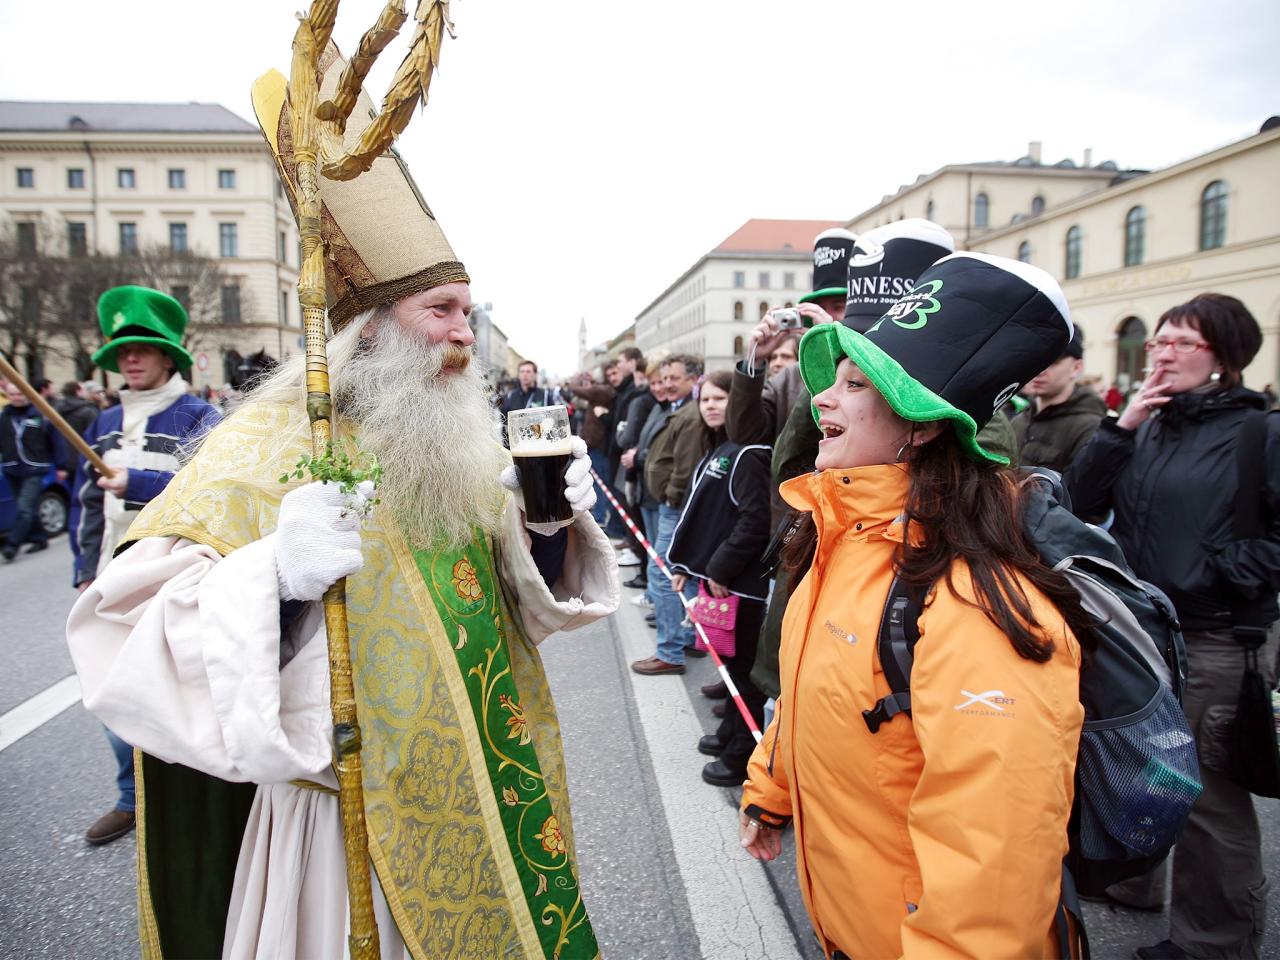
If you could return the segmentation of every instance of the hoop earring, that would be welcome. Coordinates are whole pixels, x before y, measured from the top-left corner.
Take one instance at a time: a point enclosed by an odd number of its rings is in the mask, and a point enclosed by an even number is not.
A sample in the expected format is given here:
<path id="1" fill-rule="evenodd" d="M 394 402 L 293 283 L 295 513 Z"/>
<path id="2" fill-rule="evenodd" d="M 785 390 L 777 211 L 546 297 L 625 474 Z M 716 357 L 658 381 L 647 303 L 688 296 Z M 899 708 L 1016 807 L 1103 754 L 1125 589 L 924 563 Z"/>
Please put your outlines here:
<path id="1" fill-rule="evenodd" d="M 905 462 L 904 453 L 914 446 L 913 442 L 915 434 L 915 425 L 913 424 L 907 439 L 898 451 L 894 463 L 901 463 Z"/>

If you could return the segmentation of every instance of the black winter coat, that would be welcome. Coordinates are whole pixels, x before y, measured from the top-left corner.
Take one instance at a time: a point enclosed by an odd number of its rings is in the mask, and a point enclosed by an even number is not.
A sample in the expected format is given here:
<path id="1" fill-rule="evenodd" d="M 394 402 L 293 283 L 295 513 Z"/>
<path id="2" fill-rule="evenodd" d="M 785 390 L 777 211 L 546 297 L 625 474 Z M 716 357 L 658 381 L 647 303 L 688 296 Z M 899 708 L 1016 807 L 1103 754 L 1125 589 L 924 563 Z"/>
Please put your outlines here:
<path id="1" fill-rule="evenodd" d="M 1137 575 L 1159 586 L 1171 598 L 1186 630 L 1206 630 L 1230 627 L 1233 607 L 1262 597 L 1269 607 L 1268 620 L 1277 619 L 1276 594 L 1280 589 L 1280 416 L 1267 416 L 1264 449 L 1256 454 L 1264 457 L 1263 515 L 1268 526 L 1264 537 L 1234 541 L 1233 523 L 1238 484 L 1237 436 L 1249 411 L 1267 409 L 1262 395 L 1240 387 L 1218 392 L 1180 394 L 1134 432 L 1121 429 L 1114 420 L 1105 421 L 1088 445 L 1078 454 L 1065 479 L 1076 515 L 1089 516 L 1116 510 L 1112 531 Z"/>
<path id="2" fill-rule="evenodd" d="M 675 570 L 718 582 L 737 595 L 763 601 L 768 595 L 768 574 L 761 557 L 770 533 L 769 476 L 769 447 L 760 445 L 747 446 L 725 441 L 703 457 L 694 471 L 691 489 L 673 532 L 667 558 Z"/>
<path id="3" fill-rule="evenodd" d="M 59 451 L 55 443 L 55 430 L 34 405 L 20 406 L 11 404 L 0 410 L 0 462 L 6 475 L 18 478 L 44 475 L 55 461 Z"/>

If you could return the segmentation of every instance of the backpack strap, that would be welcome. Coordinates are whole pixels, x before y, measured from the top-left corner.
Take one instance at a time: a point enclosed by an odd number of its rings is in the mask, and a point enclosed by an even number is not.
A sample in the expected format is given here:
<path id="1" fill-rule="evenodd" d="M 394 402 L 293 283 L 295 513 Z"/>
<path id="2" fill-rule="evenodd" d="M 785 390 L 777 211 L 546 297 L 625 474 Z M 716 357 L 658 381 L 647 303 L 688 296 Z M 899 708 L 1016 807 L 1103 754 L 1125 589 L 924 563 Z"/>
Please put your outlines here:
<path id="1" fill-rule="evenodd" d="M 1251 410 L 1246 415 L 1239 432 L 1237 442 L 1237 491 L 1233 521 L 1233 540 L 1250 539 L 1265 535 L 1264 500 L 1264 477 L 1266 425 L 1267 410 Z M 1257 648 L 1266 641 L 1267 627 L 1264 602 L 1243 602 L 1233 610 L 1233 634 L 1236 641 L 1247 648 Z"/>
<path id="2" fill-rule="evenodd" d="M 1064 860 L 1059 901 L 1054 914 L 1054 930 L 1058 943 L 1060 957 L 1069 960 L 1077 956 L 1082 960 L 1091 960 L 1091 951 L 1079 897 L 1073 878 Z M 1073 932 L 1079 948 L 1078 954 L 1073 951 Z"/>
<path id="3" fill-rule="evenodd" d="M 872 709 L 863 711 L 864 720 L 872 734 L 877 733 L 881 724 L 891 720 L 900 713 L 911 715 L 910 676 L 914 658 L 914 648 L 919 639 L 919 620 L 929 588 L 905 584 L 895 575 L 887 596 L 879 627 L 877 649 L 882 669 L 892 692 L 879 700 Z"/>

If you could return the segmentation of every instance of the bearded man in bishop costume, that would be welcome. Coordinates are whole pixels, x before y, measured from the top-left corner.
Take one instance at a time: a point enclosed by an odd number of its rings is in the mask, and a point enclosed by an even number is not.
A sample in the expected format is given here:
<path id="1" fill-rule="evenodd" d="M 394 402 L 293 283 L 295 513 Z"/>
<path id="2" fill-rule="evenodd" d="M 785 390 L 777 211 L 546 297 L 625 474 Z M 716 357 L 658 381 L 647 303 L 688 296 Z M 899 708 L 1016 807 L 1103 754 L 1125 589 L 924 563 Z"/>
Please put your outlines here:
<path id="1" fill-rule="evenodd" d="M 139 916 L 144 957 L 333 958 L 345 956 L 348 913 L 341 821 L 333 771 L 325 627 L 318 600 L 327 586 L 346 575 L 352 665 L 363 741 L 364 807 L 374 874 L 374 905 L 384 958 L 597 957 L 598 951 L 580 892 L 558 725 L 536 644 L 554 631 L 578 628 L 616 610 L 620 593 L 613 549 L 587 512 L 594 501 L 583 453 L 567 473 L 575 521 L 549 537 L 526 530 L 519 502 L 498 480 L 511 461 L 499 442 L 485 384 L 471 357 L 469 280 L 397 154 L 390 151 L 352 182 L 321 180 L 336 443 L 375 454 L 384 471 L 371 515 L 363 521 L 334 485 L 281 479 L 310 448 L 303 357 L 287 362 L 205 440 L 167 489 L 137 517 L 124 548 L 77 602 L 67 632 L 86 706 L 138 751 Z M 295 190 L 285 79 L 271 72 L 254 85 L 255 108 L 287 189 Z M 363 96 L 344 135 L 354 145 L 374 111 Z M 344 64 L 331 47 L 322 62 L 325 89 L 331 91 Z"/>

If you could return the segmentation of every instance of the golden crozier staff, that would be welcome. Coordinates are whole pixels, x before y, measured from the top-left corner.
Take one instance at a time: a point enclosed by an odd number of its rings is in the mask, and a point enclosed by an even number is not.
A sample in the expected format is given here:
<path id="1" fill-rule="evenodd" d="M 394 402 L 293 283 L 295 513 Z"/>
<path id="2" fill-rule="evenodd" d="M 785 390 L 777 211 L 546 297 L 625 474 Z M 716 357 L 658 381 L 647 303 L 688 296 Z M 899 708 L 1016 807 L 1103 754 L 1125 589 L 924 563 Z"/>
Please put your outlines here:
<path id="1" fill-rule="evenodd" d="M 325 206 L 342 206 L 341 190 L 327 190 L 322 204 L 321 180 L 342 183 L 368 173 L 406 126 L 419 103 L 424 103 L 448 24 L 448 0 L 419 0 L 409 51 L 399 68 L 377 116 L 363 128 L 352 147 L 343 145 L 349 119 L 361 98 L 363 81 L 374 62 L 408 18 L 403 0 L 388 2 L 346 66 L 331 97 L 321 101 L 320 80 L 336 52 L 330 50 L 330 38 L 337 12 L 338 0 L 315 0 L 295 32 L 291 73 L 287 90 L 290 143 L 280 139 L 279 115 L 273 124 L 271 101 L 279 95 L 279 75 L 272 70 L 254 86 L 255 109 L 274 152 L 294 206 L 301 236 L 302 260 L 298 289 L 304 325 L 307 360 L 307 413 L 311 424 L 313 457 L 322 461 L 332 454 L 332 416 L 326 347 L 326 268 L 340 258 L 321 227 Z M 361 741 L 353 684 L 345 596 L 345 579 L 338 580 L 324 594 L 323 603 L 328 643 L 332 718 L 351 914 L 349 947 L 352 958 L 377 958 L 380 954 L 377 928 L 373 913 L 360 754 Z M 383 300 L 361 295 L 378 289 L 378 279 L 358 291 L 337 265 L 328 285 L 334 298 L 328 317 L 335 324 Z"/>

